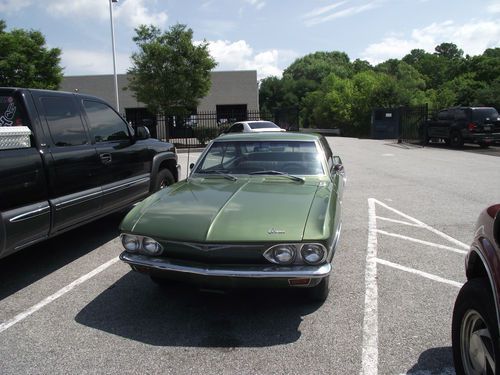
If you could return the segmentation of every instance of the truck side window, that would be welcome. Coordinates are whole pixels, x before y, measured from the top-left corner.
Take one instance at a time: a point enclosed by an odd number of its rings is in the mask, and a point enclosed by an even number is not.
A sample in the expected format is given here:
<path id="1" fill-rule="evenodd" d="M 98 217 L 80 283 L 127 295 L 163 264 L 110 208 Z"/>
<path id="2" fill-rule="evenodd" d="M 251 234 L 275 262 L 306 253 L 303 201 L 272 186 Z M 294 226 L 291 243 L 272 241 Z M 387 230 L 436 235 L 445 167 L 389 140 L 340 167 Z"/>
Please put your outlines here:
<path id="1" fill-rule="evenodd" d="M 88 142 L 87 136 L 78 110 L 72 97 L 65 97 L 60 96 L 56 97 L 42 97 L 41 102 L 44 109 L 47 122 L 52 140 L 56 146 L 73 146 L 85 144 Z"/>
<path id="2" fill-rule="evenodd" d="M 129 140 L 130 138 L 127 125 L 122 119 L 114 110 L 104 103 L 87 100 L 84 100 L 83 103 L 87 116 L 89 120 L 89 124 L 92 136 L 96 142 L 120 141 L 125 140 Z"/>

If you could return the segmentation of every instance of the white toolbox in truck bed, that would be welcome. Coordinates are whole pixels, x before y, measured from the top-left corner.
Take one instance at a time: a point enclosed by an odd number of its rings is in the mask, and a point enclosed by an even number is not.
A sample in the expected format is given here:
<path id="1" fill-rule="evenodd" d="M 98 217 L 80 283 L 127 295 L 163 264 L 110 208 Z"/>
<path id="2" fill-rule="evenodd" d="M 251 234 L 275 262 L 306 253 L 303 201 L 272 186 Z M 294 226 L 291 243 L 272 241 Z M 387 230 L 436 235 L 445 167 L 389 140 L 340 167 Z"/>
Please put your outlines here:
<path id="1" fill-rule="evenodd" d="M 11 149 L 23 148 L 27 148 L 31 147 L 30 138 L 31 133 L 30 129 L 26 126 L 0 126 L 0 150 Z"/>

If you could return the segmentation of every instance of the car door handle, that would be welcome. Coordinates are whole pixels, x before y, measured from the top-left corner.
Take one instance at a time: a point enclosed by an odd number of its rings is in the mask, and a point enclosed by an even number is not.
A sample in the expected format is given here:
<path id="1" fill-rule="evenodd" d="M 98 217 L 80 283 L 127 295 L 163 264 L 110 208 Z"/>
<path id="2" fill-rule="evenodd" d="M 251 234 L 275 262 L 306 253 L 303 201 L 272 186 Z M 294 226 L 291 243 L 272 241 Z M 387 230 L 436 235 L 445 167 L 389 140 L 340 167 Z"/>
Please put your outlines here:
<path id="1" fill-rule="evenodd" d="M 104 153 L 99 155 L 102 163 L 105 165 L 107 165 L 111 164 L 112 160 L 112 158 L 111 154 L 107 153 Z"/>

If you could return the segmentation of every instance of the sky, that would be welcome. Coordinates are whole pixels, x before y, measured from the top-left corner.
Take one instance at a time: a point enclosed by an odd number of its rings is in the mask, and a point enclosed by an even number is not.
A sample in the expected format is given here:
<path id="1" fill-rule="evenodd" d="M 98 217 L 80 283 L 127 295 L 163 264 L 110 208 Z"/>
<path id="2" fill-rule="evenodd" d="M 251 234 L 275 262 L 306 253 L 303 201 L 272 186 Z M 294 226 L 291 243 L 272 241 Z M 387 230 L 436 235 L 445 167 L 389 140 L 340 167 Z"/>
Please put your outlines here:
<path id="1" fill-rule="evenodd" d="M 433 53 L 435 46 L 443 42 L 453 42 L 468 55 L 482 54 L 486 48 L 500 47 L 500 0 L 225 0 L 120 0 L 113 4 L 117 73 L 124 73 L 131 67 L 130 56 L 137 49 L 132 39 L 135 34 L 134 28 L 141 24 L 154 24 L 164 31 L 176 23 L 185 24 L 194 31 L 194 41 L 208 41 L 210 52 L 218 64 L 215 70 L 257 70 L 258 77 L 279 76 L 295 59 L 317 51 L 345 51 L 352 60 L 361 59 L 377 64 L 391 58 L 401 58 L 416 47 Z M 43 32 L 49 47 L 59 47 L 62 51 L 62 64 L 65 76 L 104 74 L 113 74 L 109 0 L 0 0 L 0 18 L 6 21 L 8 30 L 14 28 L 33 29 Z"/>

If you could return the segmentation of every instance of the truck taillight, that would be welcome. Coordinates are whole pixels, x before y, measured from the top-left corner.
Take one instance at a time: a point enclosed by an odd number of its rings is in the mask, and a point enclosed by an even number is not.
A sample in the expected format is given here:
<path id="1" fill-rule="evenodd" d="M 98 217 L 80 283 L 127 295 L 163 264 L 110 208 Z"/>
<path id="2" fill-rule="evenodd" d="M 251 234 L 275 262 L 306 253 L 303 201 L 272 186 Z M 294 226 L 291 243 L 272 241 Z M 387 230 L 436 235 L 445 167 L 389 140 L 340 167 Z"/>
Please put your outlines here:
<path id="1" fill-rule="evenodd" d="M 477 125 L 474 123 L 469 123 L 468 126 L 468 130 L 472 132 L 476 131 L 477 129 Z"/>

